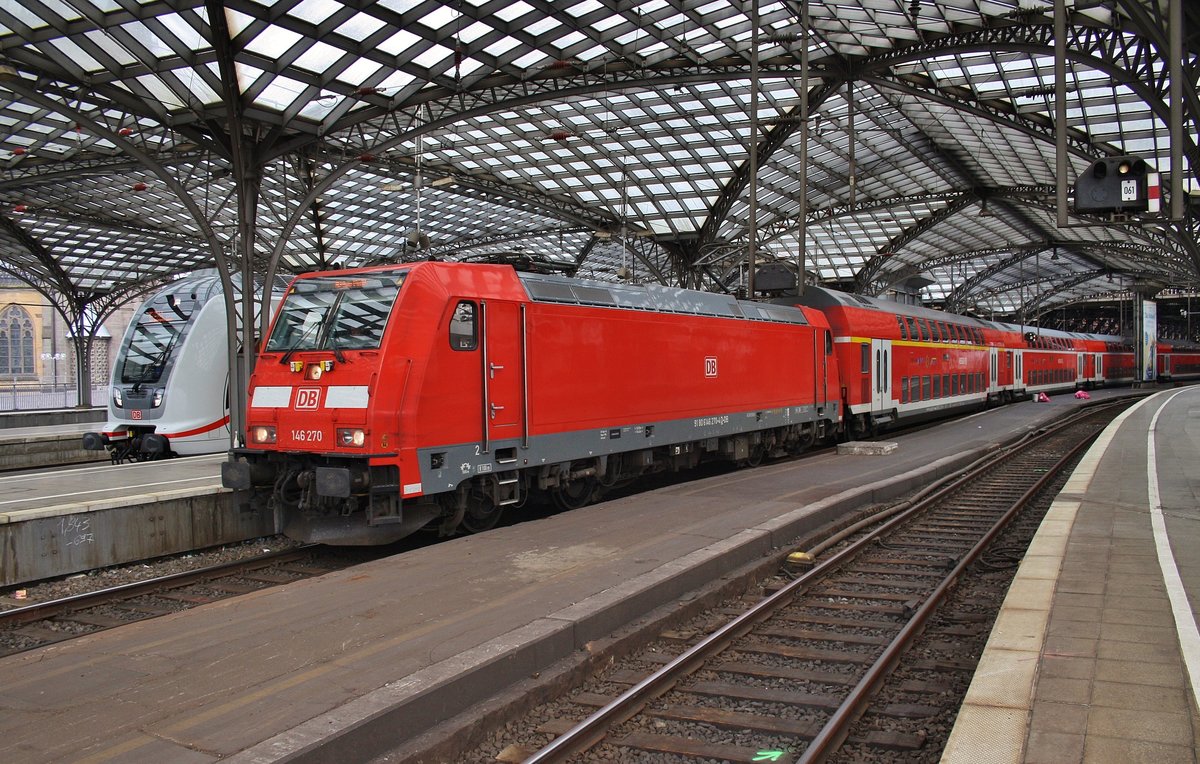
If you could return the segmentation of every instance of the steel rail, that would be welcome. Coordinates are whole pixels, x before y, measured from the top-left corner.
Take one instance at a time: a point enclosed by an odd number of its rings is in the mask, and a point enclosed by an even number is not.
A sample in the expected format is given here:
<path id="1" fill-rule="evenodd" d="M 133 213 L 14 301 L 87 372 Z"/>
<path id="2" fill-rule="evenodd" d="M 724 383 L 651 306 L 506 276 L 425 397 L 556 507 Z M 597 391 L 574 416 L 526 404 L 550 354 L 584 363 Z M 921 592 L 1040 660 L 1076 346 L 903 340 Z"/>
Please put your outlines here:
<path id="1" fill-rule="evenodd" d="M 796 764 L 818 764 L 836 752 L 848 735 L 851 726 L 867 707 L 871 699 L 954 586 L 966 570 L 1005 528 L 1020 511 L 1085 448 L 1090 446 L 1100 433 L 1096 433 L 1075 446 L 1042 475 L 1028 490 L 1023 493 L 964 556 L 922 604 L 842 703 L 834 712 L 817 736 L 809 744 Z"/>
<path id="2" fill-rule="evenodd" d="M 114 601 L 142 595 L 166 588 L 174 588 L 197 582 L 227 576 L 240 570 L 249 570 L 304 558 L 316 545 L 310 544 L 248 558 L 147 579 L 91 592 L 87 592 L 31 605 L 0 611 L 0 626 L 13 626 L 47 619 L 56 615 L 77 611 Z"/>
<path id="3" fill-rule="evenodd" d="M 1058 422 L 1031 432 L 990 454 L 977 460 L 922 491 L 919 499 L 898 514 L 891 515 L 885 522 L 759 602 L 700 641 L 525 759 L 523 764 L 542 764 L 560 761 L 586 750 L 604 737 L 608 729 L 636 715 L 646 703 L 668 691 L 680 679 L 698 669 L 702 664 L 810 585 L 858 554 L 868 545 L 902 524 L 951 491 L 982 473 L 994 469 L 998 460 L 1010 457 L 1032 441 L 1043 439 L 1107 407 L 1124 401 L 1105 402 L 1080 410 Z M 938 587 L 948 589 L 961 574 L 960 565 Z M 1038 481 L 1039 485 L 1048 478 L 1044 476 Z"/>

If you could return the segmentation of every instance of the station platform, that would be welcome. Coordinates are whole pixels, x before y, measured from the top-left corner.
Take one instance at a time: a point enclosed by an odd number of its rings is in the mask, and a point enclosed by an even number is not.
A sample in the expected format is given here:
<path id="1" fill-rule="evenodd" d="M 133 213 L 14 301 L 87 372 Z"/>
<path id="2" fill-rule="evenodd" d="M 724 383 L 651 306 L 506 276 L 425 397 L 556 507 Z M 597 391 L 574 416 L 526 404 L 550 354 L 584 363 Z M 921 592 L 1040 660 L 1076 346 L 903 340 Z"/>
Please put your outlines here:
<path id="1" fill-rule="evenodd" d="M 0 411 L 0 431 L 16 428 L 35 428 L 71 424 L 85 424 L 103 422 L 107 415 L 107 407 L 103 406 L 62 408 L 58 409 L 37 409 Z"/>
<path id="2" fill-rule="evenodd" d="M 773 569 L 792 540 L 860 507 L 906 494 L 1083 404 L 1070 396 L 1057 396 L 1048 404 L 1018 403 L 896 436 L 897 448 L 886 455 L 847 455 L 832 452 L 699 479 L 419 548 L 346 570 L 0 659 L 0 727 L 7 762 L 223 762 L 236 764 L 367 761 L 383 755 L 396 762 L 412 751 L 473 739 L 481 719 L 500 713 L 496 691 L 546 693 L 545 685 L 600 664 L 618 629 L 649 628 L 681 607 L 709 608 L 748 589 L 756 578 Z"/>
<path id="3" fill-rule="evenodd" d="M 1196 709 L 1200 676 L 1200 638 L 1196 623 L 1200 591 L 1200 386 L 1158 392 L 1124 414 L 1102 434 L 1052 505 L 1010 589 L 944 753 L 942 764 L 1196 763 L 1200 758 L 1200 718 Z"/>
<path id="4" fill-rule="evenodd" d="M 106 451 L 88 451 L 82 447 L 82 437 L 85 432 L 96 430 L 101 423 L 92 421 L 80 421 L 41 425 L 0 427 L 0 470 L 6 471 L 44 468 L 76 463 L 109 462 L 110 458 Z M 8 422 L 26 421 L 22 419 L 7 419 Z M 0 425 L 6 420 L 0 419 Z"/>
<path id="5" fill-rule="evenodd" d="M 102 463 L 12 472 L 0 475 L 0 587 L 72 574 L 118 564 L 274 534 L 274 519 L 265 508 L 242 507 L 220 483 L 220 465 L 227 457 L 223 454 L 130 464 L 112 465 L 106 457 Z M 5 432 L 0 430 L 0 451 Z"/>

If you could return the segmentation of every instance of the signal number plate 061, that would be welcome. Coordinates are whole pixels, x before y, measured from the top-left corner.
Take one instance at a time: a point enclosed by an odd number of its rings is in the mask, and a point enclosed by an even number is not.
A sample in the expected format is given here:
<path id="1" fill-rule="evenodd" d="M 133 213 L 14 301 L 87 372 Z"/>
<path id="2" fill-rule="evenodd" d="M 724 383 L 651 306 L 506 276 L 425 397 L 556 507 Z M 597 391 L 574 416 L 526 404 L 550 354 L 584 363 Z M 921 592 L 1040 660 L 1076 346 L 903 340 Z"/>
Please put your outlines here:
<path id="1" fill-rule="evenodd" d="M 303 429 L 295 429 L 290 432 L 293 442 L 321 442 L 323 438 L 323 434 L 321 430 Z"/>

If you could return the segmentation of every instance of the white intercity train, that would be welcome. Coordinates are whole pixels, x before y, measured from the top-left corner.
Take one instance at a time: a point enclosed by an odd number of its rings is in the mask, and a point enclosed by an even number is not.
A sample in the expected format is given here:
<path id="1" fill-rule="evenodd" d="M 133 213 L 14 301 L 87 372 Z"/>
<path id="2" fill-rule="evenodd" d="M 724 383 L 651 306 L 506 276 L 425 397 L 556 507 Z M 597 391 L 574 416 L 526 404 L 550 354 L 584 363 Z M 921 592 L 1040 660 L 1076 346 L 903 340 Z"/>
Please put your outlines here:
<path id="1" fill-rule="evenodd" d="M 231 446 L 228 389 L 229 367 L 224 298 L 218 273 L 210 269 L 169 283 L 147 300 L 137 311 L 119 347 L 112 372 L 107 403 L 108 419 L 102 431 L 84 433 L 82 446 L 87 450 L 107 450 L 114 464 L 225 451 Z M 272 306 L 277 303 L 282 291 L 273 292 Z M 234 277 L 235 288 L 240 288 L 240 278 Z"/>

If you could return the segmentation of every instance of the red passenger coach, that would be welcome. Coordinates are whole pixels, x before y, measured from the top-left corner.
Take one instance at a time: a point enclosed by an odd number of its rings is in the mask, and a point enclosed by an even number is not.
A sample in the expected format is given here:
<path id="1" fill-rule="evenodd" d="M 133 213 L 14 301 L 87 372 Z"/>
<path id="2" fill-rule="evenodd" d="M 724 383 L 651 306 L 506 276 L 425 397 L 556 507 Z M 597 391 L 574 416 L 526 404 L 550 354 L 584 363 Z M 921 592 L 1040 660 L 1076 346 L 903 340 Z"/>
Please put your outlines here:
<path id="1" fill-rule="evenodd" d="M 1200 349 L 1194 343 L 1177 341 L 1165 342 L 1160 340 L 1157 345 L 1157 376 L 1160 381 L 1167 382 L 1195 381 L 1200 378 Z"/>
<path id="2" fill-rule="evenodd" d="M 834 336 L 846 407 L 845 424 L 851 437 L 860 437 L 895 423 L 945 416 L 963 409 L 978 408 L 991 398 L 1004 399 L 1011 395 L 1013 380 L 1011 354 L 993 345 L 999 345 L 999 335 L 991 323 L 925 308 L 807 286 L 801 303 L 825 314 Z"/>
<path id="3" fill-rule="evenodd" d="M 491 528 L 504 508 L 520 506 L 532 493 L 545 492 L 562 508 L 582 506 L 616 483 L 650 472 L 690 467 L 709 457 L 753 464 L 766 455 L 798 451 L 833 432 L 842 416 L 833 345 L 823 316 L 815 311 L 741 301 L 728 296 L 648 285 L 620 285 L 517 272 L 507 266 L 428 262 L 385 268 L 309 274 L 297 278 L 290 288 L 250 382 L 246 443 L 223 468 L 225 486 L 266 492 L 286 534 L 300 540 L 352 544 L 387 543 L 428 525 L 445 534 Z"/>

